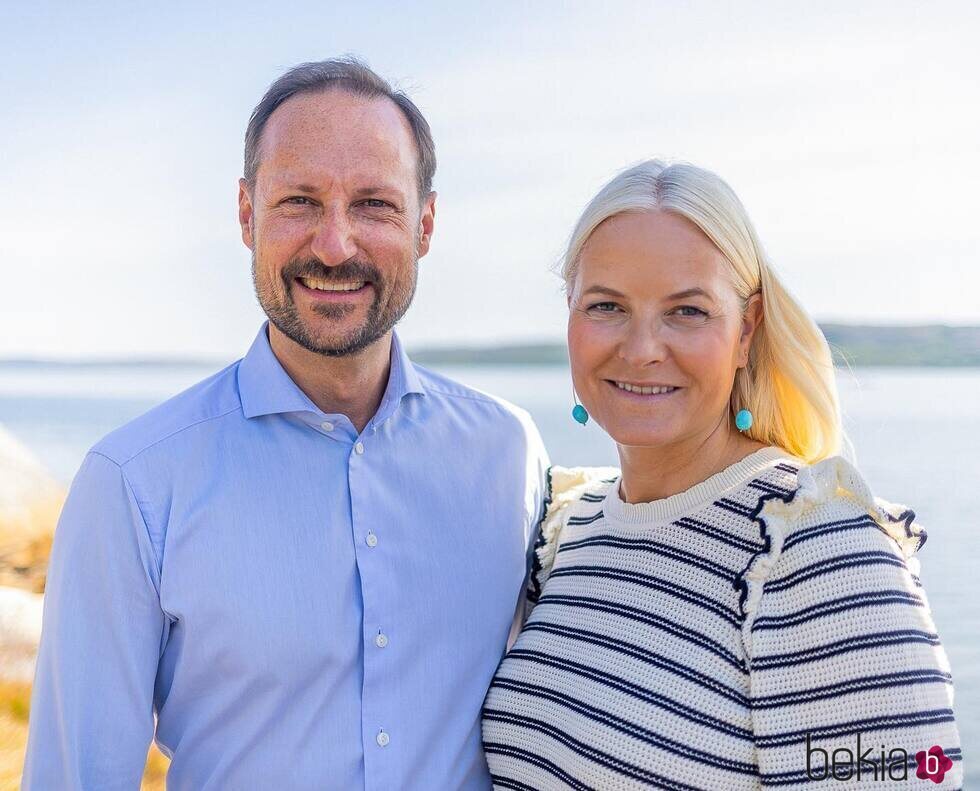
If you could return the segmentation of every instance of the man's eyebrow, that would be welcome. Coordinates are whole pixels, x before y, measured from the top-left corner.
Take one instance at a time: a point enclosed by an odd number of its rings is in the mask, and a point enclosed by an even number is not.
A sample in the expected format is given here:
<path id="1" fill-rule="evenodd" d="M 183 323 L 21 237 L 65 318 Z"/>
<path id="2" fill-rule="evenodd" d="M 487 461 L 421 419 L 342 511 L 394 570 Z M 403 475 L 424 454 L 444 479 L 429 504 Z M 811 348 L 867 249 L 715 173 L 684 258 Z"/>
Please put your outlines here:
<path id="1" fill-rule="evenodd" d="M 388 193 L 403 197 L 402 191 L 394 186 L 384 185 L 376 185 L 374 186 L 369 186 L 356 189 L 352 194 L 356 197 L 365 197 L 373 195 Z"/>
<path id="2" fill-rule="evenodd" d="M 302 192 L 312 194 L 318 191 L 316 187 L 303 183 L 299 183 L 297 184 L 286 184 L 282 187 L 287 191 Z"/>

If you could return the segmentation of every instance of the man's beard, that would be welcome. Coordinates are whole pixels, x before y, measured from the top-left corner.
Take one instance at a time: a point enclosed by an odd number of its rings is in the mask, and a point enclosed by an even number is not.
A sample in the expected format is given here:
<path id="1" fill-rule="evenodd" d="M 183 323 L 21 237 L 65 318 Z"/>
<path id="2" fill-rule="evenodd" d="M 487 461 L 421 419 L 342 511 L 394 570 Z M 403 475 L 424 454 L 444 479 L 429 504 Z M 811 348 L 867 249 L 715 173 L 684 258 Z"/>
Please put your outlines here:
<path id="1" fill-rule="evenodd" d="M 407 311 L 415 292 L 418 270 L 417 250 L 413 252 L 410 282 L 387 284 L 382 280 L 380 271 L 372 264 L 352 258 L 336 266 L 327 267 L 317 259 L 295 259 L 286 264 L 279 274 L 284 290 L 284 298 L 280 298 L 272 289 L 264 287 L 259 281 L 254 248 L 252 254 L 252 277 L 258 301 L 272 324 L 287 337 L 309 351 L 326 356 L 339 357 L 354 354 L 371 345 L 388 333 Z M 303 322 L 292 296 L 292 288 L 297 277 L 307 277 L 336 282 L 365 281 L 374 288 L 374 297 L 363 324 L 344 338 L 337 338 L 330 342 L 321 342 Z M 312 307 L 316 313 L 328 319 L 341 319 L 357 308 L 353 304 L 320 304 Z"/>

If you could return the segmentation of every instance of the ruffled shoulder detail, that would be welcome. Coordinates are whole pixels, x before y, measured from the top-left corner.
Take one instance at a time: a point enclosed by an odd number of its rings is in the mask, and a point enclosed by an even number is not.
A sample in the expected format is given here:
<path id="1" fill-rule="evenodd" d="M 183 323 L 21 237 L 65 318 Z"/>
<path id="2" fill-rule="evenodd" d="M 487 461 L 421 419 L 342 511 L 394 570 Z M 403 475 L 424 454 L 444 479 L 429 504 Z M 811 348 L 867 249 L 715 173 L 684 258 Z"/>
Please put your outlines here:
<path id="1" fill-rule="evenodd" d="M 611 467 L 572 467 L 551 466 L 548 471 L 548 488 L 545 501 L 545 507 L 535 548 L 528 598 L 536 602 L 542 587 L 554 563 L 562 528 L 574 511 L 574 506 L 585 495 L 593 496 L 619 477 L 619 469 Z"/>
<path id="2" fill-rule="evenodd" d="M 812 465 L 800 467 L 797 476 L 797 488 L 787 496 L 776 494 L 763 497 L 753 517 L 759 524 L 765 546 L 754 555 L 736 583 L 741 589 L 740 606 L 743 619 L 743 634 L 748 639 L 753 617 L 761 599 L 764 585 L 782 552 L 783 544 L 789 532 L 815 507 L 835 498 L 846 498 L 869 514 L 883 531 L 897 543 L 904 557 L 909 559 L 926 542 L 927 533 L 915 520 L 915 513 L 906 506 L 892 503 L 875 496 L 863 477 L 853 465 L 841 456 L 835 456 Z"/>

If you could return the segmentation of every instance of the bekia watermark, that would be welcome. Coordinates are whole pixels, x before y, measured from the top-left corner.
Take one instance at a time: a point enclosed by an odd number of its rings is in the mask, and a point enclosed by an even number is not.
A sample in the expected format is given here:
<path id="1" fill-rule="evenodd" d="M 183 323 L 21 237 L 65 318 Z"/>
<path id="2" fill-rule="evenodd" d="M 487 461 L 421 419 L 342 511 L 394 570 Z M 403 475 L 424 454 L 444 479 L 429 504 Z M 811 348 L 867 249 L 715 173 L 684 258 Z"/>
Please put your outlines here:
<path id="1" fill-rule="evenodd" d="M 810 781 L 831 780 L 903 781 L 908 779 L 909 767 L 913 762 L 908 751 L 901 747 L 888 749 L 883 745 L 873 745 L 862 750 L 861 733 L 857 734 L 855 749 L 839 747 L 829 752 L 825 749 L 812 746 L 811 735 L 806 733 L 806 775 Z M 942 782 L 953 763 L 940 746 L 936 745 L 928 749 L 916 752 L 914 758 L 917 779 L 928 779 L 937 784 Z"/>

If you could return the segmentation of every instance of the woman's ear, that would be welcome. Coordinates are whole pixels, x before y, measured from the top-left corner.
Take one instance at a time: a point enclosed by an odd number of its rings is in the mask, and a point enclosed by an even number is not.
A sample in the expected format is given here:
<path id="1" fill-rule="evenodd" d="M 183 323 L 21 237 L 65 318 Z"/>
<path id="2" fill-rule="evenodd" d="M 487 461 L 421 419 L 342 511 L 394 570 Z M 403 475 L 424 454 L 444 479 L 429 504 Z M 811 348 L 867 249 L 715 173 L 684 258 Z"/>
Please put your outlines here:
<path id="1" fill-rule="evenodd" d="M 748 364 L 750 350 L 755 332 L 764 319 L 761 292 L 755 292 L 750 297 L 743 312 L 739 340 L 739 368 Z"/>

